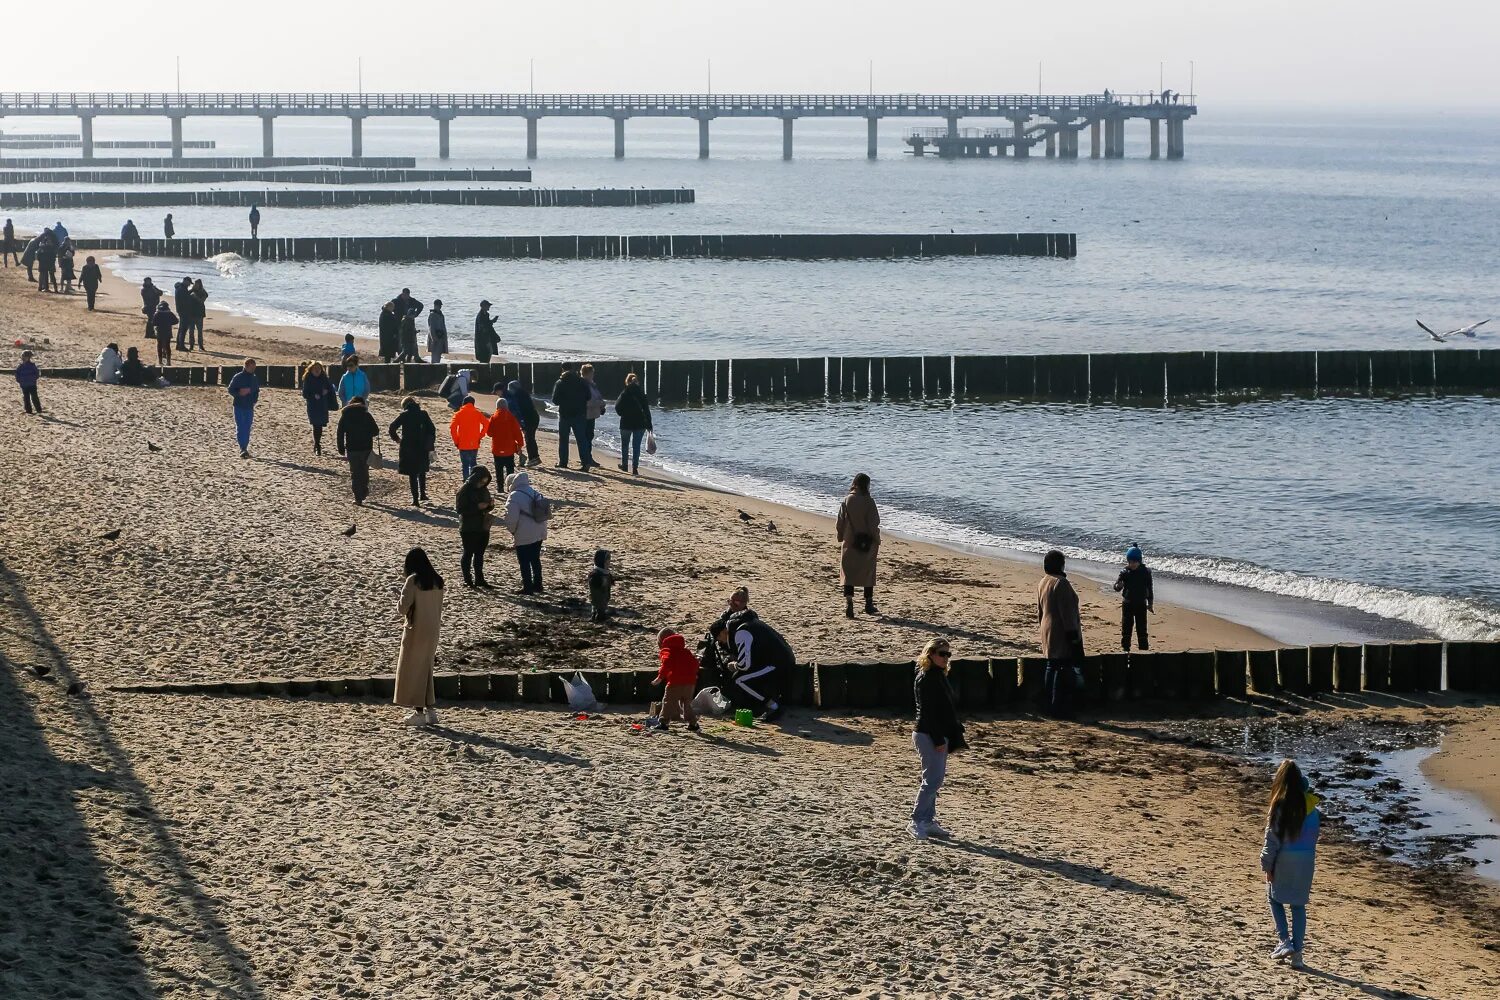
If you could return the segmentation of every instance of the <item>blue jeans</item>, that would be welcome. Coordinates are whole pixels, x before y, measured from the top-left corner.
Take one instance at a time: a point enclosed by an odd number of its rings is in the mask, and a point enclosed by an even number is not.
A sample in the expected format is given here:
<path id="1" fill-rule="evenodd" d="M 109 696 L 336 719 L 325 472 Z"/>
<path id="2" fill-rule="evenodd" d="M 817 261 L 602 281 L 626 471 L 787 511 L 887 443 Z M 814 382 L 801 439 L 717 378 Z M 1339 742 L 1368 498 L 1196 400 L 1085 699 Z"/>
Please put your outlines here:
<path id="1" fill-rule="evenodd" d="M 921 760 L 921 781 L 911 816 L 912 823 L 920 825 L 930 823 L 936 819 L 936 804 L 939 791 L 945 778 L 948 756 L 946 749 L 941 752 L 936 749 L 931 736 L 924 733 L 913 733 L 913 740 Z"/>
<path id="2" fill-rule="evenodd" d="M 1061 717 L 1070 715 L 1073 696 L 1077 681 L 1072 659 L 1060 660 L 1048 659 L 1044 676 L 1044 687 L 1048 710 L 1051 715 Z"/>
<path id="3" fill-rule="evenodd" d="M 247 451 L 251 435 L 254 412 L 253 406 L 233 406 L 236 429 L 236 438 L 241 452 Z"/>
<path id="4" fill-rule="evenodd" d="M 638 469 L 642 444 L 646 434 L 646 430 L 621 430 L 621 464 L 622 470 L 628 465 L 632 468 Z"/>
<path id="5" fill-rule="evenodd" d="M 477 449 L 460 449 L 459 453 L 461 461 L 461 477 L 466 481 L 476 468 L 477 462 Z"/>
<path id="6" fill-rule="evenodd" d="M 585 417 L 559 418 L 558 431 L 559 464 L 566 466 L 569 462 L 569 433 L 571 433 L 577 445 L 581 465 L 586 469 L 592 464 L 591 445 L 588 432 L 588 422 Z"/>
<path id="7" fill-rule="evenodd" d="M 1304 905 L 1278 903 L 1271 894 L 1271 888 L 1268 884 L 1268 901 L 1279 938 L 1283 942 L 1289 942 L 1293 950 L 1299 952 L 1303 950 L 1306 925 L 1306 909 Z M 1288 905 L 1291 911 L 1290 930 L 1286 911 Z"/>
<path id="8" fill-rule="evenodd" d="M 539 541 L 534 543 L 514 546 L 519 564 L 523 587 L 527 591 L 540 592 L 542 588 L 542 572 L 540 554 L 543 543 Z"/>

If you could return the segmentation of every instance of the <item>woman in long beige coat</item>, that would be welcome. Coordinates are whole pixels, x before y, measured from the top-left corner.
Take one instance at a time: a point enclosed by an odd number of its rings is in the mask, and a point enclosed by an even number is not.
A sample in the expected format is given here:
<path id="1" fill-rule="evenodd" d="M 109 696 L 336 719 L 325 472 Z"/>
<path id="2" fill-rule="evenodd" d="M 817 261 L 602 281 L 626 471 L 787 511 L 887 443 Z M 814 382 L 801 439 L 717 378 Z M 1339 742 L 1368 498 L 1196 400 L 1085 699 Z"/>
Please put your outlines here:
<path id="1" fill-rule="evenodd" d="M 404 565 L 405 582 L 398 609 L 405 622 L 397 668 L 393 703 L 413 710 L 403 721 L 406 725 L 417 726 L 434 725 L 436 721 L 433 673 L 441 620 L 444 582 L 422 548 L 412 548 L 407 554 Z"/>
<path id="2" fill-rule="evenodd" d="M 837 537 L 841 544 L 841 572 L 847 617 L 854 618 L 853 594 L 856 587 L 863 588 L 865 601 L 864 612 L 872 616 L 878 613 L 873 601 L 878 551 L 880 546 L 879 511 L 870 493 L 871 477 L 861 472 L 854 477 L 848 495 L 842 500 L 837 521 Z"/>

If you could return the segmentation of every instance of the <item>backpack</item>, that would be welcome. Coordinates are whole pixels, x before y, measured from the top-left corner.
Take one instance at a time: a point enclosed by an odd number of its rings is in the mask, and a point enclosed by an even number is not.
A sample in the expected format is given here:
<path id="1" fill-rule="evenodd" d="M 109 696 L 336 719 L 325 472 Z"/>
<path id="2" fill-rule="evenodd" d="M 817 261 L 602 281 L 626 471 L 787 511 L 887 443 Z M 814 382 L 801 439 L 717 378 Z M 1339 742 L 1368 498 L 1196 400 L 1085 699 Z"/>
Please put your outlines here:
<path id="1" fill-rule="evenodd" d="M 534 491 L 531 494 L 531 501 L 529 515 L 532 519 L 540 523 L 550 521 L 552 514 L 552 505 L 550 500 L 544 496 Z"/>

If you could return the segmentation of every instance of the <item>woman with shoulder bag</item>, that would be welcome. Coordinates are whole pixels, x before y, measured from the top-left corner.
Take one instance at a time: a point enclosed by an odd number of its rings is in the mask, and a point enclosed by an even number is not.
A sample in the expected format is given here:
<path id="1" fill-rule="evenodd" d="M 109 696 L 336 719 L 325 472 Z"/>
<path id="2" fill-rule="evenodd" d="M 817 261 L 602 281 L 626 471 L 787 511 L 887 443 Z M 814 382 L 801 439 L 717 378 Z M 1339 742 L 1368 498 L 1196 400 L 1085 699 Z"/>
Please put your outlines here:
<path id="1" fill-rule="evenodd" d="M 437 434 L 435 425 L 415 397 L 408 396 L 403 400 L 401 413 L 389 424 L 388 435 L 399 444 L 397 473 L 408 477 L 413 507 L 429 501 L 426 490 L 427 478 Z"/>
<path id="2" fill-rule="evenodd" d="M 491 585 L 484 579 L 483 568 L 485 552 L 490 540 L 490 528 L 493 522 L 494 499 L 488 488 L 492 478 L 489 470 L 481 466 L 476 468 L 458 491 L 455 506 L 460 518 L 460 533 L 462 544 L 462 571 L 466 586 L 488 589 Z"/>
<path id="3" fill-rule="evenodd" d="M 945 778 L 950 754 L 966 748 L 948 676 L 952 648 L 946 639 L 934 639 L 927 644 L 918 662 L 914 687 L 916 711 L 913 740 L 921 761 L 921 780 L 908 830 L 918 841 L 934 837 L 947 840 L 952 835 L 937 822 L 936 811 L 938 794 Z"/>
<path id="4" fill-rule="evenodd" d="M 853 594 L 856 587 L 864 588 L 864 613 L 874 615 L 879 612 L 873 603 L 878 551 L 880 546 L 879 511 L 870 493 L 871 478 L 866 473 L 860 473 L 853 478 L 848 495 L 841 501 L 836 527 L 837 537 L 841 545 L 841 573 L 846 606 L 846 617 L 854 618 Z"/>
<path id="5" fill-rule="evenodd" d="M 530 485 L 529 475 L 523 471 L 512 476 L 508 485 L 510 490 L 504 515 L 505 526 L 513 536 L 523 585 L 521 594 L 534 594 L 544 592 L 540 555 L 543 542 L 548 537 L 548 524 L 551 514 L 550 502 Z"/>
<path id="6" fill-rule="evenodd" d="M 621 446 L 620 470 L 639 475 L 639 464 L 642 442 L 647 433 L 653 430 L 649 401 L 640 384 L 638 375 L 633 372 L 626 375 L 625 386 L 614 405 L 620 424 Z"/>

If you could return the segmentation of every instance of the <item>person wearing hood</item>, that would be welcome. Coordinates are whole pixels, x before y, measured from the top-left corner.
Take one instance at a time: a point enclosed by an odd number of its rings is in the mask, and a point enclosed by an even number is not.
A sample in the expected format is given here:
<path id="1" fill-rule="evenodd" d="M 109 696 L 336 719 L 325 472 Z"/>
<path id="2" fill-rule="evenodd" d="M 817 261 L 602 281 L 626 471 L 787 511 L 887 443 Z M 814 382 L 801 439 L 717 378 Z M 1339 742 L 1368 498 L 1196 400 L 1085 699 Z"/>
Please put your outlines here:
<path id="1" fill-rule="evenodd" d="M 102 283 L 102 272 L 94 257 L 89 255 L 80 273 L 80 282 L 85 292 L 88 311 L 95 311 L 96 297 L 98 289 Z"/>
<path id="2" fill-rule="evenodd" d="M 155 285 L 150 277 L 146 277 L 143 281 L 140 292 L 143 305 L 142 312 L 146 315 L 145 335 L 148 339 L 154 336 L 154 315 L 162 297 L 162 291 Z"/>
<path id="3" fill-rule="evenodd" d="M 141 239 L 138 229 L 132 220 L 127 219 L 126 223 L 122 227 L 120 235 L 121 242 L 125 244 L 127 249 L 131 249 L 138 245 Z"/>
<path id="4" fill-rule="evenodd" d="M 572 363 L 564 363 L 560 376 L 554 387 L 551 401 L 558 411 L 558 468 L 569 468 L 569 435 L 571 434 L 578 447 L 581 469 L 586 472 L 593 466 L 589 443 L 587 425 L 587 413 L 592 394 L 588 385 L 577 373 Z"/>
<path id="5" fill-rule="evenodd" d="M 34 267 L 39 254 L 42 241 L 42 234 L 37 234 L 28 241 L 23 249 L 19 263 L 27 269 L 27 283 L 35 283 L 36 279 L 34 271 Z"/>
<path id="6" fill-rule="evenodd" d="M 509 491 L 504 517 L 505 527 L 512 534 L 523 586 L 521 594 L 534 594 L 544 592 L 540 557 L 543 543 L 548 536 L 548 524 L 551 514 L 550 501 L 532 487 L 527 473 L 519 472 L 512 476 L 508 485 Z"/>
<path id="7" fill-rule="evenodd" d="M 1267 885 L 1268 899 L 1279 941 L 1278 947 L 1272 952 L 1272 959 L 1289 959 L 1293 968 L 1302 969 L 1306 924 L 1306 910 L 1315 869 L 1316 849 L 1321 827 L 1320 800 L 1295 762 L 1288 759 L 1280 764 L 1273 780 L 1260 863 Z M 1285 911 L 1291 909 L 1290 923 Z"/>
<path id="8" fill-rule="evenodd" d="M 191 349 L 191 339 L 184 343 L 185 337 L 191 337 L 192 307 L 190 296 L 192 285 L 192 277 L 184 276 L 181 280 L 173 285 L 173 304 L 180 321 L 177 333 L 176 350 L 182 351 Z"/>
<path id="9" fill-rule="evenodd" d="M 1139 650 L 1144 651 L 1150 650 L 1147 622 L 1147 614 L 1154 611 L 1154 594 L 1151 571 L 1143 564 L 1143 553 L 1139 546 L 1132 543 L 1126 551 L 1126 567 L 1120 573 L 1112 589 L 1122 595 L 1122 649 L 1129 653 L 1132 630 L 1136 633 Z"/>
<path id="10" fill-rule="evenodd" d="M 56 268 L 58 245 L 54 235 L 50 229 L 44 229 L 41 235 L 37 250 L 36 262 L 38 275 L 38 291 L 57 291 Z"/>
<path id="11" fill-rule="evenodd" d="M 71 235 L 60 220 L 52 228 L 55 237 L 60 245 L 66 242 Z"/>
<path id="12" fill-rule="evenodd" d="M 258 403 L 260 383 L 256 373 L 256 362 L 248 357 L 244 362 L 242 370 L 234 375 L 228 384 L 227 391 L 232 400 L 237 442 L 239 446 L 241 459 L 251 458 L 248 448 L 251 437 L 255 407 Z M 162 303 L 161 308 L 166 309 L 166 304 Z"/>
<path id="13" fill-rule="evenodd" d="M 331 412 L 338 407 L 338 399 L 332 383 L 321 362 L 314 360 L 305 364 L 301 379 L 301 391 L 305 401 L 307 419 L 312 430 L 314 454 L 319 456 L 323 455 L 321 443 Z"/>
<path id="14" fill-rule="evenodd" d="M 437 573 L 424 549 L 411 548 L 405 558 L 403 569 L 404 585 L 397 611 L 405 622 L 396 672 L 393 704 L 412 710 L 402 723 L 411 726 L 429 726 L 437 723 L 433 674 L 441 620 L 445 580 Z"/>
<path id="15" fill-rule="evenodd" d="M 1080 684 L 1079 666 L 1084 656 L 1079 599 L 1065 572 L 1065 555 L 1053 549 L 1044 556 L 1044 577 L 1038 587 L 1038 611 L 1041 650 L 1047 661 L 1044 677 L 1044 686 L 1049 713 L 1057 717 L 1070 715 L 1073 692 Z"/>
<path id="16" fill-rule="evenodd" d="M 699 732 L 700 728 L 692 702 L 699 671 L 698 659 L 688 650 L 685 638 L 673 629 L 663 628 L 658 633 L 659 658 L 660 666 L 653 684 L 663 686 L 662 708 L 656 728 L 661 731 L 668 731 L 670 721 L 684 718 L 690 731 Z"/>
<path id="17" fill-rule="evenodd" d="M 488 423 L 487 435 L 491 440 L 491 451 L 496 473 L 496 482 L 503 484 L 508 481 L 508 477 L 515 472 L 515 456 L 525 448 L 525 442 L 521 424 L 502 399 Z"/>
<path id="18" fill-rule="evenodd" d="M 621 443 L 620 471 L 639 475 L 639 461 L 642 442 L 648 432 L 654 430 L 649 402 L 636 373 L 632 372 L 626 375 L 624 388 L 615 403 L 615 411 L 619 420 Z"/>
<path id="19" fill-rule="evenodd" d="M 400 353 L 400 335 L 401 317 L 397 315 L 397 305 L 394 300 L 386 303 L 382 308 L 378 322 L 378 355 L 383 363 L 390 364 Z"/>
<path id="20" fill-rule="evenodd" d="M 399 325 L 400 345 L 400 355 L 398 360 L 404 363 L 425 363 L 420 355 L 417 337 L 416 320 L 420 310 L 418 306 L 414 304 L 409 306 Z"/>
<path id="21" fill-rule="evenodd" d="M 152 323 L 157 344 L 158 361 L 163 367 L 171 365 L 172 337 L 172 330 L 178 323 L 179 317 L 173 313 L 169 304 L 160 300 L 152 317 Z"/>
<path id="22" fill-rule="evenodd" d="M 140 360 L 138 347 L 132 346 L 127 349 L 125 361 L 121 364 L 120 373 L 120 384 L 129 387 L 143 387 L 150 376 L 150 369 Z"/>
<path id="23" fill-rule="evenodd" d="M 491 302 L 482 299 L 474 324 L 474 351 L 476 359 L 481 363 L 488 364 L 498 351 L 500 346 L 500 339 L 495 329 L 495 318 L 490 315 Z"/>
<path id="24" fill-rule="evenodd" d="M 594 554 L 593 566 L 588 575 L 589 596 L 592 612 L 591 621 L 595 623 L 607 622 L 609 605 L 615 578 L 610 569 L 611 553 L 604 549 L 598 549 Z"/>
<path id="25" fill-rule="evenodd" d="M 40 416 L 43 412 L 38 393 L 38 386 L 40 375 L 39 366 L 34 362 L 32 351 L 22 351 L 20 362 L 14 373 L 14 377 L 23 394 L 24 412 L 29 415 L 33 413 L 33 404 L 35 407 L 35 413 Z"/>
<path id="26" fill-rule="evenodd" d="M 172 213 L 168 213 L 163 220 L 163 225 L 164 237 L 169 240 L 175 238 L 175 226 Z"/>
<path id="27" fill-rule="evenodd" d="M 258 239 L 258 230 L 261 219 L 261 214 L 257 204 L 252 204 L 248 217 L 252 239 Z"/>
<path id="28" fill-rule="evenodd" d="M 350 466 L 352 491 L 356 505 L 362 505 L 369 494 L 369 460 L 379 433 L 378 425 L 369 412 L 364 397 L 355 397 L 342 409 L 336 432 L 336 443 L 339 454 L 346 457 Z"/>
<path id="29" fill-rule="evenodd" d="M 796 664 L 795 654 L 783 636 L 774 628 L 760 620 L 756 612 L 747 608 L 730 616 L 718 630 L 715 639 L 733 663 L 733 682 L 728 693 L 732 702 L 738 705 L 749 705 L 763 722 L 773 722 L 783 710 L 780 700 L 784 695 L 786 681 Z"/>
<path id="30" fill-rule="evenodd" d="M 536 435 L 540 419 L 534 400 L 527 387 L 519 381 L 514 380 L 509 382 L 502 396 L 506 407 L 514 415 L 521 427 L 525 444 L 525 454 L 520 461 L 521 466 L 539 465 L 541 460 Z"/>
<path id="31" fill-rule="evenodd" d="M 201 279 L 195 279 L 187 290 L 183 300 L 190 311 L 189 324 L 186 340 L 188 350 L 194 350 L 196 336 L 196 349 L 205 349 L 204 334 L 204 323 L 206 319 L 206 301 L 208 294 Z"/>
<path id="32" fill-rule="evenodd" d="M 7 218 L 0 233 L 0 264 L 8 268 L 13 261 L 19 265 L 20 259 L 17 250 L 17 243 L 13 219 Z"/>
<path id="33" fill-rule="evenodd" d="M 121 383 L 121 371 L 123 363 L 117 344 L 109 343 L 96 360 L 95 375 L 95 381 L 100 384 L 116 385 Z"/>
<path id="34" fill-rule="evenodd" d="M 482 466 L 474 468 L 456 494 L 455 508 L 460 518 L 460 533 L 462 548 L 462 571 L 466 586 L 487 589 L 491 586 L 484 577 L 484 556 L 490 540 L 495 502 L 489 488 L 492 478 L 488 469 Z"/>
<path id="35" fill-rule="evenodd" d="M 61 290 L 65 293 L 71 294 L 74 290 L 75 274 L 75 261 L 76 249 L 71 239 L 62 240 L 58 255 L 58 261 L 61 274 Z"/>
<path id="36" fill-rule="evenodd" d="M 442 311 L 442 303 L 441 299 L 435 299 L 432 308 L 428 313 L 427 323 L 429 331 L 427 341 L 427 347 L 431 364 L 441 364 L 442 356 L 449 351 L 448 333 L 446 326 L 446 318 Z"/>
<path id="37" fill-rule="evenodd" d="M 388 435 L 398 443 L 398 473 L 408 477 L 413 507 L 428 501 L 426 486 L 432 453 L 435 447 L 436 435 L 435 424 L 415 397 L 409 396 L 402 401 L 402 411 L 388 427 Z"/>
<path id="38" fill-rule="evenodd" d="M 878 508 L 870 493 L 871 480 L 868 474 L 860 473 L 853 478 L 848 494 L 841 502 L 836 523 L 836 535 L 841 547 L 841 575 L 846 607 L 846 617 L 854 618 L 854 592 L 856 587 L 863 589 L 865 615 L 877 615 L 878 611 L 873 602 L 880 537 Z"/>
<path id="39" fill-rule="evenodd" d="M 476 467 L 478 450 L 488 430 L 489 421 L 485 414 L 479 410 L 473 395 L 466 395 L 461 405 L 450 420 L 450 436 L 459 452 L 461 463 L 461 473 L 464 480 L 468 480 Z"/>

